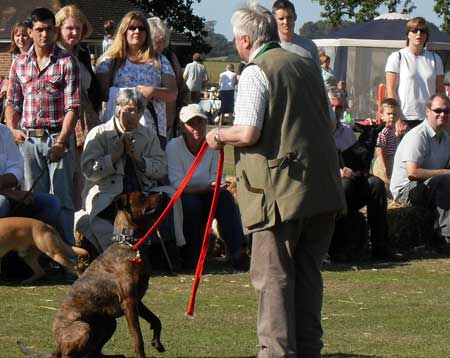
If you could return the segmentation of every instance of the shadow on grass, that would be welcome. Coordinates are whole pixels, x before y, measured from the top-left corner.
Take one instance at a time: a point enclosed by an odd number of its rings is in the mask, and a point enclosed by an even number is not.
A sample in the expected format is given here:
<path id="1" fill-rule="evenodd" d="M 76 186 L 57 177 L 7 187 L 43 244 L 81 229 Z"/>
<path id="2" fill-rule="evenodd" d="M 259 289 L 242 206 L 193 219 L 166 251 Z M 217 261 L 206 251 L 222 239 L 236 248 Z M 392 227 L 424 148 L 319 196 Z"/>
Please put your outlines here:
<path id="1" fill-rule="evenodd" d="M 327 353 L 329 354 L 324 354 L 323 353 L 322 358 L 382 358 L 382 356 L 376 355 L 369 355 L 359 354 L 341 353 Z"/>

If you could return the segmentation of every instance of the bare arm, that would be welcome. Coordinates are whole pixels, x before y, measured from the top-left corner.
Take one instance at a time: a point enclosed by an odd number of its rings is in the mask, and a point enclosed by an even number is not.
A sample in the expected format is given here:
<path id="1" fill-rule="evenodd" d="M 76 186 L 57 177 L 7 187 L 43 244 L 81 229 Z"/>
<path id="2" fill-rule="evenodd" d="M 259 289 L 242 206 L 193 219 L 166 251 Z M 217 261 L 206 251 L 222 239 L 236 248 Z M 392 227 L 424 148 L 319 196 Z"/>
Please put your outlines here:
<path id="1" fill-rule="evenodd" d="M 18 183 L 18 181 L 15 175 L 10 173 L 5 173 L 7 174 L 0 175 L 0 191 L 1 189 L 5 189 L 14 188 Z"/>
<path id="2" fill-rule="evenodd" d="M 407 164 L 407 168 L 406 166 L 407 171 L 408 179 L 412 181 L 423 181 L 435 176 L 440 175 L 450 174 L 450 169 L 428 169 L 420 168 L 418 167 L 416 162 L 408 161 Z"/>
<path id="3" fill-rule="evenodd" d="M 21 143 L 28 138 L 27 137 L 21 130 L 16 129 L 21 117 L 20 113 L 16 112 L 11 106 L 7 106 L 5 110 L 5 114 L 6 122 L 7 125 L 10 129 L 16 142 L 17 143 Z"/>
<path id="4" fill-rule="evenodd" d="M 261 131 L 257 127 L 245 125 L 236 125 L 231 127 L 225 128 L 220 128 L 219 132 L 220 136 L 220 140 L 223 145 L 227 144 L 238 147 L 245 147 L 254 145 L 259 139 Z M 213 129 L 207 134 L 206 139 L 209 146 L 213 149 L 220 149 L 222 145 L 218 145 L 214 139 L 217 129 Z"/>
<path id="5" fill-rule="evenodd" d="M 136 89 L 140 92 L 146 97 L 147 101 L 151 101 L 154 98 L 166 102 L 172 102 L 176 100 L 178 92 L 175 78 L 173 75 L 163 74 L 162 77 L 162 82 L 161 87 L 151 86 L 136 86 Z"/>
<path id="6" fill-rule="evenodd" d="M 436 93 L 445 93 L 444 82 L 444 75 L 438 75 L 436 78 Z"/>
<path id="7" fill-rule="evenodd" d="M 398 100 L 397 90 L 399 77 L 397 73 L 391 72 L 386 72 L 386 97 L 389 98 L 393 98 Z"/>

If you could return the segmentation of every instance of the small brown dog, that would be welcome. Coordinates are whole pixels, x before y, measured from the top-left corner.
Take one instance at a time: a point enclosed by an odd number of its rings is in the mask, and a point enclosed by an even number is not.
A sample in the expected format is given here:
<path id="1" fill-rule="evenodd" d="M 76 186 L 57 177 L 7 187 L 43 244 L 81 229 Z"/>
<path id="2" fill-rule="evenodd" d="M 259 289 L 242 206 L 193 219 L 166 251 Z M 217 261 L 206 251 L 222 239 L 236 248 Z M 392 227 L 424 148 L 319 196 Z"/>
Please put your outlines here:
<path id="1" fill-rule="evenodd" d="M 140 358 L 145 358 L 143 338 L 140 327 L 138 316 L 146 320 L 154 332 L 152 344 L 160 353 L 165 350 L 160 340 L 162 326 L 160 319 L 145 306 L 141 301 L 147 290 L 150 276 L 146 259 L 146 255 L 142 255 L 142 262 L 134 262 L 137 255 L 131 243 L 126 240 L 132 237 L 137 238 L 143 235 L 153 221 L 153 217 L 158 211 L 161 195 L 136 192 L 129 194 L 124 194 L 115 199 L 118 210 L 114 224 L 115 228 L 115 242 L 96 259 L 92 263 L 73 285 L 56 313 L 53 325 L 53 332 L 58 346 L 53 357 L 103 357 L 101 352 L 103 347 L 112 336 L 116 328 L 116 319 L 122 315 L 126 317 L 130 333 L 133 339 L 133 345 L 136 356 Z M 30 351 L 19 342 L 19 346 L 23 353 L 30 355 Z"/>
<path id="2" fill-rule="evenodd" d="M 41 252 L 45 254 L 64 267 L 75 274 L 75 264 L 67 257 L 72 257 L 89 255 L 87 251 L 81 248 L 71 246 L 64 242 L 54 228 L 36 219 L 21 217 L 0 218 L 0 264 L 2 257 L 11 251 L 16 251 L 23 257 L 25 262 L 33 270 L 33 275 L 26 280 L 22 281 L 23 284 L 30 284 L 45 275 L 45 272 L 38 261 Z"/>

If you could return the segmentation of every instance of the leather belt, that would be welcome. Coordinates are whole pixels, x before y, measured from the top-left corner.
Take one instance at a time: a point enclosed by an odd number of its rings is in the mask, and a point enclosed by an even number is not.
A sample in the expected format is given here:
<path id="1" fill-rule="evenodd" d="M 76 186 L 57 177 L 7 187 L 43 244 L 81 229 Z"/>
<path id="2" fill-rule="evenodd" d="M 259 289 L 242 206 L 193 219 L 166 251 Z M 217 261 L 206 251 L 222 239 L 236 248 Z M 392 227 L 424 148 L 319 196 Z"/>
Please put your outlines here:
<path id="1" fill-rule="evenodd" d="M 61 131 L 61 130 L 62 129 L 54 127 L 56 128 L 48 128 L 28 129 L 22 129 L 22 130 L 27 136 L 32 137 L 36 137 L 38 138 L 43 137 L 43 136 L 62 132 Z"/>

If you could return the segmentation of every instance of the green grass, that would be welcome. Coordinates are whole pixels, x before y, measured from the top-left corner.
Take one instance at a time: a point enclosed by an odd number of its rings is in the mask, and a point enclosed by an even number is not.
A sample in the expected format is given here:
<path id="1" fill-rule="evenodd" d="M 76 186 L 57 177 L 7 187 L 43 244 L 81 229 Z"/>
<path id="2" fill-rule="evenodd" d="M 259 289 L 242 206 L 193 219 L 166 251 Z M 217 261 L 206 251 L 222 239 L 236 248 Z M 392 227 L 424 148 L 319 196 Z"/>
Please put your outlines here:
<path id="1" fill-rule="evenodd" d="M 394 358 L 450 358 L 450 342 L 448 338 L 450 323 L 450 267 L 448 259 L 430 259 L 413 261 L 398 265 L 368 264 L 362 267 L 354 267 L 346 265 L 328 267 L 324 272 L 325 286 L 325 300 L 323 314 L 325 332 L 323 353 L 325 358 Z M 150 288 L 143 301 L 160 316 L 163 324 L 162 340 L 168 351 L 163 354 L 158 353 L 150 346 L 151 334 L 146 324 L 142 324 L 147 357 L 254 357 L 257 343 L 255 330 L 256 308 L 256 299 L 247 274 L 222 273 L 208 274 L 208 266 L 198 292 L 195 318 L 191 320 L 184 318 L 192 283 L 192 275 L 158 276 L 151 279 Z M 55 311 L 68 289 L 68 285 L 51 284 L 33 287 L 0 286 L 0 345 L 2 349 L 1 357 L 20 357 L 15 341 L 21 340 L 41 351 L 50 352 L 54 346 L 51 327 Z M 105 349 L 105 353 L 133 355 L 131 343 L 125 319 L 121 317 L 116 333 Z"/>
<path id="2" fill-rule="evenodd" d="M 219 75 L 226 70 L 226 65 L 229 63 L 233 63 L 235 68 L 235 72 L 236 72 L 239 66 L 239 62 L 214 61 L 210 61 L 206 60 L 204 64 L 207 70 L 210 82 L 218 83 L 219 81 Z"/>

